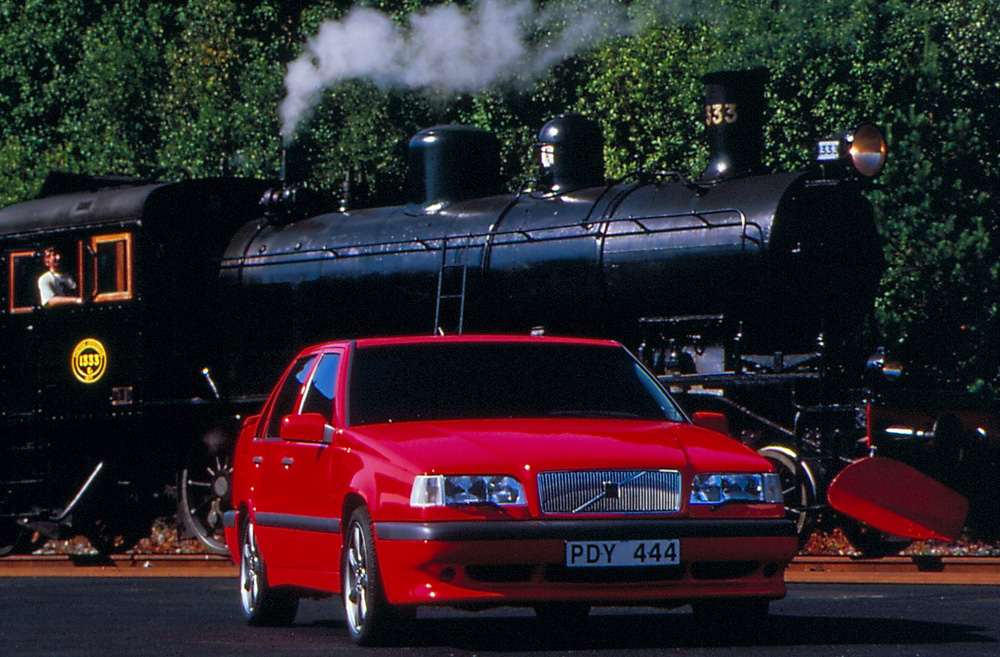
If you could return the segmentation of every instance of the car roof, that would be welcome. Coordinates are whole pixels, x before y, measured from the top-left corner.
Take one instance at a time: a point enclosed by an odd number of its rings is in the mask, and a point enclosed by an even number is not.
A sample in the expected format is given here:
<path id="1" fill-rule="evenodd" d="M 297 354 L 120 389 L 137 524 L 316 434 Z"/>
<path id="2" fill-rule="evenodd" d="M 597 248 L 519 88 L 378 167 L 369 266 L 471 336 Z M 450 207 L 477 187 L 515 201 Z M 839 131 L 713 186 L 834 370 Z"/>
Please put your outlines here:
<path id="1" fill-rule="evenodd" d="M 353 345 L 357 347 L 375 347 L 404 345 L 474 343 L 485 344 L 552 344 L 585 345 L 605 347 L 621 347 L 619 343 L 611 340 L 584 338 L 522 335 L 467 335 L 444 335 L 402 336 L 374 338 L 363 338 L 355 340 L 339 340 L 318 344 L 303 350 L 301 355 L 337 348 L 345 348 Z"/>

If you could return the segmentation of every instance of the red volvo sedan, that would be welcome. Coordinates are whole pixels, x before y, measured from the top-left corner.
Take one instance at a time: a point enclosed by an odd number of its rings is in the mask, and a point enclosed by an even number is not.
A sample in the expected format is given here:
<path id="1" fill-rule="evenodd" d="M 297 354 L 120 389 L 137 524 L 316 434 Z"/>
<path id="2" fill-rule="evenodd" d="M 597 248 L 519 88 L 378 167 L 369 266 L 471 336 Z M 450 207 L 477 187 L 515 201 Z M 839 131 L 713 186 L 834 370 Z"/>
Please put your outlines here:
<path id="1" fill-rule="evenodd" d="M 327 343 L 304 350 L 288 368 L 259 415 L 246 419 L 237 445 L 233 479 L 233 509 L 225 518 L 227 544 L 240 569 L 240 595 L 250 625 L 292 624 L 301 597 L 341 594 L 352 640 L 373 645 L 394 638 L 422 604 L 472 608 L 509 605 L 532 607 L 543 621 L 581 621 L 594 605 L 691 606 L 700 622 L 751 630 L 766 620 L 769 601 L 785 596 L 784 569 L 797 550 L 793 523 L 785 518 L 779 479 L 765 460 L 734 440 L 691 423 L 659 384 L 626 349 L 613 342 L 541 337 L 457 336 L 357 340 Z"/>

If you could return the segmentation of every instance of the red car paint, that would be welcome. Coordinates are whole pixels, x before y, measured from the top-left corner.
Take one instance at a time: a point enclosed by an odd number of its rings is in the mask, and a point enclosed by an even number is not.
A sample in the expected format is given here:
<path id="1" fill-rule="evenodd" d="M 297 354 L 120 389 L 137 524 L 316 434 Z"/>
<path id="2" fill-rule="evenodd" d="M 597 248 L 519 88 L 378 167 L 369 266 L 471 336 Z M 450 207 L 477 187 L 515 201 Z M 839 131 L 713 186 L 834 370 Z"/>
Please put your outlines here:
<path id="1" fill-rule="evenodd" d="M 901 462 L 881 457 L 871 457 L 857 460 L 842 470 L 830 484 L 827 495 L 830 505 L 837 510 L 890 534 L 920 540 L 934 539 L 953 541 L 960 537 L 969 508 L 968 500 L 951 489 Z"/>
<path id="2" fill-rule="evenodd" d="M 335 595 L 341 588 L 340 557 L 351 512 L 362 504 L 373 519 L 375 548 L 386 600 L 392 605 L 437 604 L 467 605 L 532 604 L 547 601 L 682 604 L 707 597 L 777 599 L 785 595 L 783 571 L 796 552 L 796 535 L 781 503 L 732 502 L 720 505 L 690 504 L 692 477 L 697 473 L 771 473 L 770 464 L 733 439 L 690 424 L 673 405 L 659 418 L 592 417 L 575 409 L 549 417 L 495 417 L 473 408 L 473 416 L 356 424 L 351 419 L 380 388 L 354 381 L 357 354 L 402 347 L 470 344 L 514 350 L 537 348 L 575 349 L 574 354 L 611 353 L 647 385 L 654 380 L 620 346 L 610 342 L 548 338 L 463 336 L 334 342 L 306 349 L 289 368 L 259 415 L 246 420 L 236 450 L 233 481 L 234 511 L 227 515 L 226 536 L 234 561 L 241 562 L 240 530 L 252 520 L 269 588 Z M 681 477 L 680 509 L 669 513 L 542 513 L 537 478 L 541 472 L 595 471 L 678 471 Z M 410 497 L 416 475 L 504 475 L 516 478 L 523 487 L 527 505 L 411 506 Z M 641 567 L 568 568 L 567 541 L 620 541 L 679 539 L 680 564 L 655 577 Z M 337 356 L 335 397 L 326 418 L 304 413 L 304 399 L 320 355 Z M 600 401 L 607 392 L 582 390 L 595 373 L 588 371 L 568 388 Z M 419 377 L 421 367 L 412 363 L 395 372 Z M 508 388 L 512 395 L 535 382 L 526 380 Z M 494 378 L 518 376 L 501 366 Z M 575 375 L 572 361 L 560 379 Z M 605 490 L 617 491 L 618 482 L 604 482 Z M 672 404 L 661 388 L 655 393 Z"/>

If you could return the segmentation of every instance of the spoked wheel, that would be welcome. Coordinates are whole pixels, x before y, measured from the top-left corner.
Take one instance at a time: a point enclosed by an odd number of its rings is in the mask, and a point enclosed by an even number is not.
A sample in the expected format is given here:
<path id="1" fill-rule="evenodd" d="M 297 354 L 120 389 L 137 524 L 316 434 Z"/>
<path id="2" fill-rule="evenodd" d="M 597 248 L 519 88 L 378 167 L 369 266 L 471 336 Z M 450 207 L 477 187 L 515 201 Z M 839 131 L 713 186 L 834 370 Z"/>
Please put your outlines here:
<path id="1" fill-rule="evenodd" d="M 758 450 L 758 454 L 773 464 L 779 476 L 782 486 L 786 516 L 795 522 L 800 547 L 805 544 L 815 519 L 811 510 L 817 496 L 817 489 L 814 474 L 807 464 L 799 460 L 794 450 L 780 445 L 769 445 Z"/>
<path id="2" fill-rule="evenodd" d="M 387 602 L 375 551 L 371 517 L 366 508 L 360 507 L 352 514 L 346 533 L 341 565 L 343 602 L 348 631 L 353 641 L 360 645 L 373 645 L 387 643 L 398 638 L 407 624 L 415 618 L 415 609 L 394 607 Z"/>
<path id="3" fill-rule="evenodd" d="M 257 543 L 255 528 L 252 521 L 248 520 L 244 526 L 240 541 L 240 593 L 242 605 L 248 624 L 254 626 L 287 626 L 293 623 L 299 604 L 299 598 L 287 592 L 271 589 L 267 583 L 266 568 Z"/>
<path id="4" fill-rule="evenodd" d="M 218 554 L 227 554 L 223 528 L 223 514 L 231 508 L 232 455 L 224 445 L 225 440 L 201 440 L 191 452 L 188 461 L 179 478 L 179 502 L 178 515 L 184 528 L 210 552 Z"/>

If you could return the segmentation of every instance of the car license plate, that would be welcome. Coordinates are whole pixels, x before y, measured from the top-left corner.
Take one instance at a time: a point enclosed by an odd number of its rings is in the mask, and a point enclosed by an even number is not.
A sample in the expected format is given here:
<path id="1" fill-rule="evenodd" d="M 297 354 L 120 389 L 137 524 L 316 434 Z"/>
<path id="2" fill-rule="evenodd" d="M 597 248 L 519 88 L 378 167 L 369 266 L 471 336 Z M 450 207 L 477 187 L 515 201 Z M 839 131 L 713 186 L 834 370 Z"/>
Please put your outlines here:
<path id="1" fill-rule="evenodd" d="M 566 566 L 571 567 L 657 566 L 672 565 L 679 564 L 680 543 L 678 539 L 666 540 L 604 541 L 575 541 L 566 543 Z"/>

